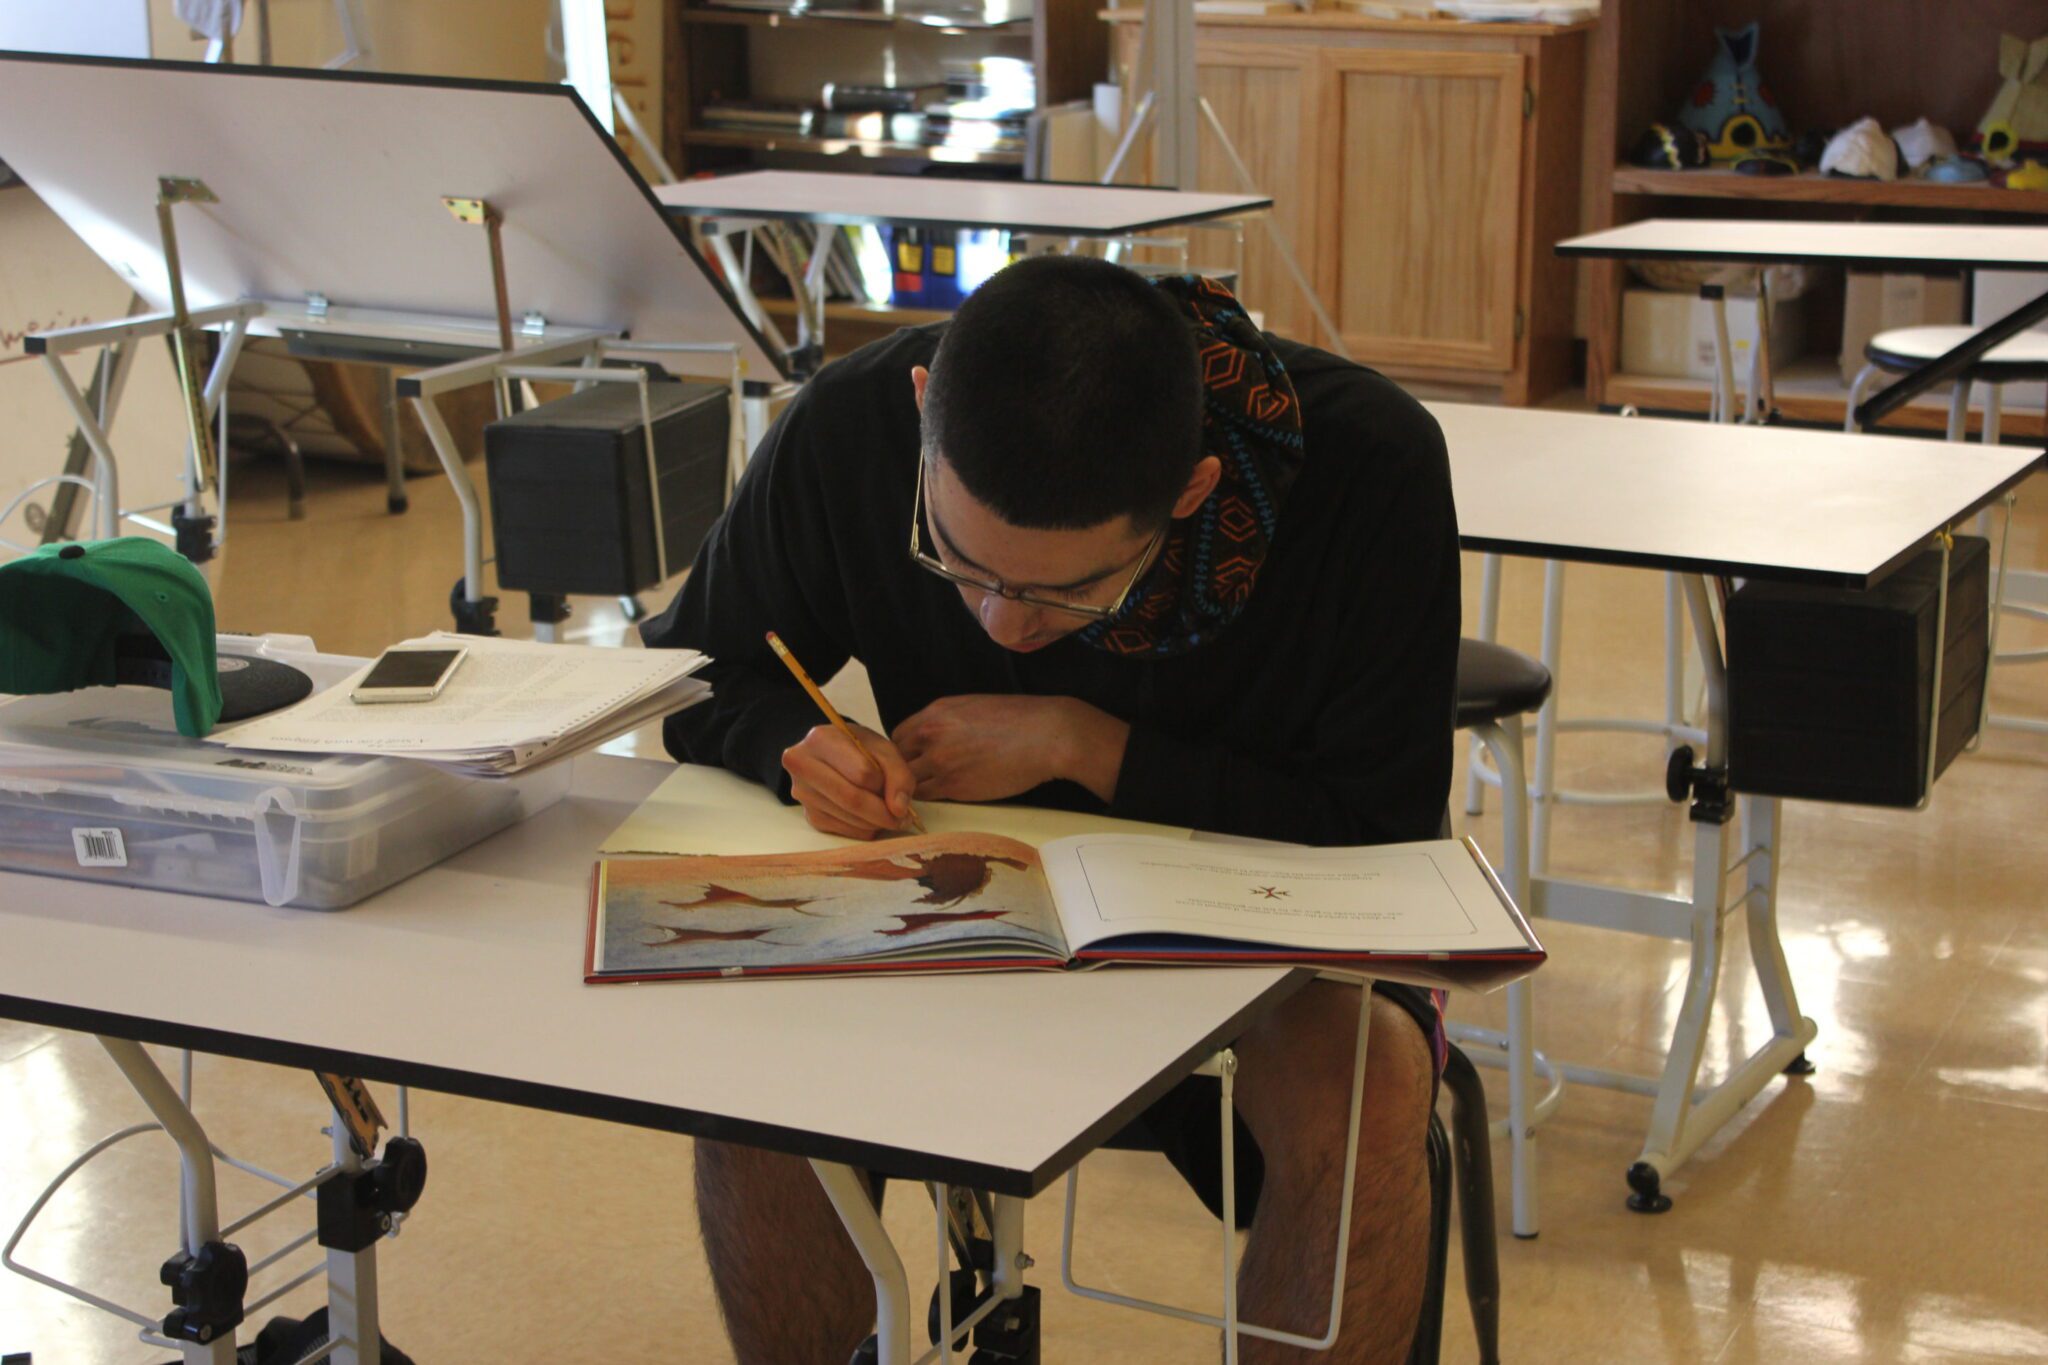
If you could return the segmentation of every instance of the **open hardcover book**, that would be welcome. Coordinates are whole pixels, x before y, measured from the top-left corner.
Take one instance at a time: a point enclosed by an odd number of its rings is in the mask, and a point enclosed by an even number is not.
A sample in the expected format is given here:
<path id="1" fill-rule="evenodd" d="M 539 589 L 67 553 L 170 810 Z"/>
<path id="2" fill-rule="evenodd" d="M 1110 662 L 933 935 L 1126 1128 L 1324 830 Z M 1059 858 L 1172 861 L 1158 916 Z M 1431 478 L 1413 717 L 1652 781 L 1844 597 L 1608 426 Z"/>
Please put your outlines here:
<path id="1" fill-rule="evenodd" d="M 593 875 L 586 971 L 590 983 L 776 975 L 1076 968 L 1114 963 L 1315 965 L 1347 967 L 1413 982 L 1487 989 L 1526 974 L 1542 962 L 1545 953 L 1473 844 L 1453 840 L 1341 849 L 1251 846 L 1104 832 L 1057 839 L 1038 847 L 988 834 L 933 835 L 780 856 L 602 858 Z"/>

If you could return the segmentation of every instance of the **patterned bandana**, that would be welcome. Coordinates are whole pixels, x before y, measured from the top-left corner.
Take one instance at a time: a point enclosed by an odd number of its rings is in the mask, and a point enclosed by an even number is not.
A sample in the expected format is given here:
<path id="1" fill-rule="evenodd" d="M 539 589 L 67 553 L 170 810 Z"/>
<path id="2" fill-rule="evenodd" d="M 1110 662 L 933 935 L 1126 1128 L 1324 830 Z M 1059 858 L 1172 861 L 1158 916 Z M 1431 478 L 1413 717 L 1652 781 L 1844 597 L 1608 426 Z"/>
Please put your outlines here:
<path id="1" fill-rule="evenodd" d="M 1183 653 L 1210 640 L 1238 616 L 1251 595 L 1270 546 L 1280 510 L 1305 458 L 1299 402 L 1281 360 L 1226 287 L 1201 275 L 1168 276 L 1157 283 L 1184 308 L 1194 333 L 1205 386 L 1202 454 L 1218 456 L 1223 470 L 1217 487 L 1192 516 L 1173 521 L 1158 557 L 1114 619 L 1094 623 L 1076 634 L 1089 645 L 1118 655 L 1160 657 Z"/>

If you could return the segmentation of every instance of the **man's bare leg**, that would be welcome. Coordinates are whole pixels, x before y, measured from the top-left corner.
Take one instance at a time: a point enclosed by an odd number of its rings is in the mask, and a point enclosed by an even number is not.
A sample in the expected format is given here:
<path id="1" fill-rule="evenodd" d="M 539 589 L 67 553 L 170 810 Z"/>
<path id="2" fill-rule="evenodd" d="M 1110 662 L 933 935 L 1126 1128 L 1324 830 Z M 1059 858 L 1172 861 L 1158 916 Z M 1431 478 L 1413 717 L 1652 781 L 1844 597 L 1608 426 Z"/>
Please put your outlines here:
<path id="1" fill-rule="evenodd" d="M 1236 1098 L 1265 1160 L 1264 1182 L 1240 1276 L 1240 1312 L 1245 1320 L 1316 1337 L 1327 1329 L 1358 1009 L 1358 988 L 1319 980 L 1291 999 L 1239 1041 Z M 1425 1282 L 1429 1197 L 1425 1144 L 1433 1069 L 1428 1044 L 1409 1013 L 1384 998 L 1373 1000 L 1340 1339 L 1325 1355 L 1243 1337 L 1243 1365 L 1401 1365 L 1416 1325 Z"/>
<path id="2" fill-rule="evenodd" d="M 739 1365 L 844 1365 L 873 1328 L 875 1305 L 873 1282 L 807 1161 L 801 1158 L 700 1139 L 695 1145 L 695 1185 L 700 1225 L 722 1313 Z"/>

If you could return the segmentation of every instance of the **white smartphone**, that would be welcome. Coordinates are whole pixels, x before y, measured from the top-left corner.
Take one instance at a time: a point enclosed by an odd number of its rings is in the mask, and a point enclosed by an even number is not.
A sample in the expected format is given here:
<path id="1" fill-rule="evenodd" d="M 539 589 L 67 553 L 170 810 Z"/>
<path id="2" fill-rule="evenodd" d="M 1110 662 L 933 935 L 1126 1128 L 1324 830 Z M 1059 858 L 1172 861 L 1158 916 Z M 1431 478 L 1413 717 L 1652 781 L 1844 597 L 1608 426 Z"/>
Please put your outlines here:
<path id="1" fill-rule="evenodd" d="M 386 650 L 351 693 L 352 700 L 358 704 L 425 701 L 438 697 L 468 652 L 466 648 L 394 648 Z"/>

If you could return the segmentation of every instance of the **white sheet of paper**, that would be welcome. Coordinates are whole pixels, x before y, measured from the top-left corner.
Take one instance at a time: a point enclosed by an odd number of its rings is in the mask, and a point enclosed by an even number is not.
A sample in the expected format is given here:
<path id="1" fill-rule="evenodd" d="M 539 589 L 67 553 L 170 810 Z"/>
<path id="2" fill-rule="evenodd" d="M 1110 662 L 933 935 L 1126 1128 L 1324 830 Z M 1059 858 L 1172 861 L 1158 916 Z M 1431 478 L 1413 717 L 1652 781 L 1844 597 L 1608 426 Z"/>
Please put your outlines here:
<path id="1" fill-rule="evenodd" d="M 470 651 L 439 697 L 427 702 L 363 704 L 352 701 L 352 689 L 372 665 L 293 706 L 214 733 L 208 741 L 231 747 L 274 751 L 386 753 L 449 760 L 502 755 L 508 762 L 523 762 L 601 726 L 607 734 L 649 718 L 646 713 L 678 709 L 707 690 L 687 677 L 704 659 L 692 651 L 610 649 L 436 634 L 407 645 L 465 647 Z"/>
<path id="2" fill-rule="evenodd" d="M 1086 836 L 1045 845 L 1040 855 L 1071 945 L 1077 952 L 1100 939 L 1121 935 L 1207 933 L 1223 939 L 1311 949 L 1387 952 L 1508 951 L 1527 947 L 1526 939 L 1465 844 L 1448 840 L 1370 848 L 1287 849 Z"/>

